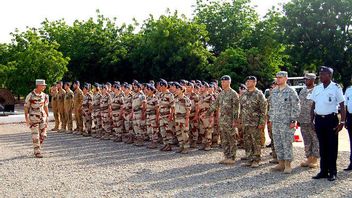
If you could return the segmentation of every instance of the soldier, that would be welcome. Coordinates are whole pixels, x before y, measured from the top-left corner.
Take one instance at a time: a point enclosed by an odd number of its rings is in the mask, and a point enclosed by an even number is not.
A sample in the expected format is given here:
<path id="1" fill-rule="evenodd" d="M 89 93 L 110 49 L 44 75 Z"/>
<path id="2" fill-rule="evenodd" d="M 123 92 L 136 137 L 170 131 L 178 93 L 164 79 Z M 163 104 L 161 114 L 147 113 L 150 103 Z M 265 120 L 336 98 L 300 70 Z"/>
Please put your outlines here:
<path id="1" fill-rule="evenodd" d="M 116 83 L 114 85 L 114 96 L 112 99 L 111 107 L 112 111 L 113 125 L 113 129 L 114 137 L 113 141 L 116 142 L 122 142 L 122 136 L 124 132 L 124 126 L 123 128 L 124 123 L 123 116 L 123 108 L 124 100 L 123 100 L 125 95 L 121 89 L 121 85 Z"/>
<path id="2" fill-rule="evenodd" d="M 85 83 L 83 89 L 83 96 L 82 107 L 82 111 L 84 127 L 83 136 L 88 137 L 86 136 L 91 136 L 92 130 L 92 117 L 93 105 L 92 103 L 93 97 L 89 91 L 90 91 L 90 85 L 89 83 Z"/>
<path id="3" fill-rule="evenodd" d="M 173 135 L 172 130 L 169 125 L 169 123 L 173 121 L 174 111 L 174 97 L 172 93 L 168 90 L 168 84 L 165 80 L 161 79 L 159 83 L 161 91 L 161 94 L 159 99 L 160 113 L 160 117 L 159 121 L 160 127 L 160 132 L 163 139 L 163 143 L 164 145 L 162 149 L 161 147 L 161 151 L 172 151 L 172 146 L 171 146 L 173 138 Z"/>
<path id="4" fill-rule="evenodd" d="M 197 143 L 199 134 L 199 124 L 198 109 L 199 95 L 194 92 L 194 85 L 192 82 L 188 82 L 186 88 L 186 96 L 191 100 L 191 104 L 190 119 L 190 131 L 189 135 L 190 139 L 190 147 L 192 148 L 196 148 Z"/>
<path id="5" fill-rule="evenodd" d="M 137 82 L 137 83 L 134 84 L 134 92 L 135 92 L 132 98 L 132 107 L 133 115 L 132 120 L 134 132 L 135 138 L 136 136 L 136 140 L 134 143 L 135 146 L 143 146 L 144 144 L 144 131 L 142 127 L 142 123 L 145 119 L 145 118 L 146 98 L 144 94 L 141 90 L 141 84 Z"/>
<path id="6" fill-rule="evenodd" d="M 268 113 L 270 120 L 272 123 L 273 137 L 275 144 L 275 148 L 279 164 L 271 169 L 274 171 L 284 171 L 284 173 L 289 174 L 292 172 L 291 163 L 293 159 L 293 150 L 292 146 L 294 133 L 295 132 L 296 122 L 300 112 L 300 108 L 299 99 L 297 94 L 295 90 L 287 85 L 288 72 L 281 71 L 276 74 L 278 87 L 272 91 L 272 96 L 270 99 L 270 108 Z"/>
<path id="7" fill-rule="evenodd" d="M 220 111 L 216 110 L 214 112 L 214 119 L 213 130 L 212 143 L 212 147 L 217 147 L 220 143 L 221 140 L 220 139 L 219 122 L 219 112 Z M 218 82 L 219 81 L 215 80 L 213 82 L 215 98 L 216 99 L 221 92 L 222 91 L 220 87 L 218 86 Z"/>
<path id="8" fill-rule="evenodd" d="M 305 149 L 305 153 L 307 160 L 301 163 L 301 167 L 307 167 L 314 168 L 318 167 L 317 160 L 319 157 L 319 144 L 316 133 L 314 129 L 314 125 L 311 122 L 310 112 L 313 101 L 309 99 L 314 87 L 314 82 L 317 76 L 313 73 L 306 73 L 305 76 L 305 81 L 306 87 L 301 90 L 299 94 L 301 109 L 300 115 L 298 121 L 300 123 L 301 133 L 303 137 Z"/>
<path id="9" fill-rule="evenodd" d="M 102 122 L 102 135 L 101 139 L 105 140 L 109 140 L 111 138 L 112 132 L 110 114 L 111 116 L 111 97 L 109 91 L 108 93 L 109 87 L 109 85 L 108 84 L 104 84 L 102 90 L 102 94 L 100 100 L 100 111 Z"/>
<path id="10" fill-rule="evenodd" d="M 215 96 L 210 92 L 209 91 L 210 87 L 208 83 L 204 82 L 202 87 L 200 89 L 200 94 L 201 92 L 200 99 L 198 104 L 199 108 L 199 112 L 200 124 L 199 126 L 200 130 L 200 135 L 202 139 L 202 144 L 199 150 L 203 150 L 207 151 L 211 150 L 212 136 L 213 129 L 212 124 L 213 126 L 214 113 L 208 114 L 207 113 L 211 105 L 215 100 Z"/>
<path id="11" fill-rule="evenodd" d="M 313 100 L 312 108 L 311 113 L 312 123 L 315 122 L 315 128 L 319 142 L 320 160 L 320 172 L 312 179 L 317 179 L 326 178 L 330 181 L 335 181 L 337 174 L 337 169 L 336 164 L 338 152 L 338 134 L 342 129 L 345 123 L 346 117 L 344 102 L 344 98 L 343 94 L 342 89 L 338 84 L 331 81 L 333 73 L 333 69 L 329 67 L 323 66 L 320 69 L 319 75 L 321 83 L 313 89 L 310 99 Z M 341 117 L 341 122 L 339 121 L 338 116 L 338 107 L 340 107 Z"/>
<path id="12" fill-rule="evenodd" d="M 345 96 L 346 114 L 346 129 L 348 130 L 350 143 L 350 162 L 349 166 L 345 169 L 343 170 L 347 171 L 351 171 L 352 169 L 352 86 L 350 86 L 346 89 L 344 97 Z M 352 84 L 352 80 L 351 78 L 351 82 Z"/>
<path id="13" fill-rule="evenodd" d="M 248 148 L 245 148 L 244 145 L 244 141 L 243 126 L 241 118 L 239 121 L 238 132 L 238 138 L 237 136 L 238 145 L 240 148 L 244 148 L 245 150 L 245 155 L 246 153 L 245 157 L 242 157 L 241 160 L 248 160 L 249 158 L 249 152 Z M 239 94 L 239 96 L 240 98 L 242 94 L 247 91 L 247 89 L 246 85 L 242 84 L 240 84 L 238 92 Z"/>
<path id="14" fill-rule="evenodd" d="M 66 128 L 66 119 L 64 105 L 64 100 L 66 93 L 66 92 L 63 88 L 63 83 L 62 81 L 58 81 L 56 85 L 58 90 L 57 99 L 57 105 L 58 109 L 59 119 L 61 123 L 61 129 L 57 132 L 65 132 Z"/>
<path id="15" fill-rule="evenodd" d="M 236 136 L 239 116 L 239 97 L 237 93 L 231 87 L 231 80 L 230 76 L 226 75 L 221 78 L 221 83 L 223 90 L 219 95 L 215 101 L 207 112 L 208 116 L 217 109 L 219 109 L 219 123 L 221 138 L 221 142 L 224 153 L 225 159 L 219 162 L 222 164 L 234 164 L 236 156 L 237 144 L 235 137 Z"/>
<path id="16" fill-rule="evenodd" d="M 80 83 L 79 81 L 75 81 L 73 84 L 74 92 L 74 110 L 76 125 L 75 133 L 73 134 L 83 134 L 83 128 L 82 107 L 83 97 L 83 93 L 80 87 Z"/>
<path id="17" fill-rule="evenodd" d="M 157 97 L 155 95 L 156 90 L 154 86 L 150 84 L 146 86 L 147 101 L 146 104 L 146 120 L 147 132 L 150 138 L 151 142 L 147 147 L 147 148 L 152 149 L 154 149 L 158 147 L 158 141 L 159 129 L 158 125 L 159 115 L 159 101 Z"/>
<path id="18" fill-rule="evenodd" d="M 267 114 L 266 123 L 267 121 L 268 134 L 271 140 L 271 141 L 270 145 L 268 145 L 271 149 L 272 150 L 271 155 L 273 159 L 268 162 L 271 163 L 277 164 L 278 162 L 276 153 L 275 149 L 273 136 L 272 133 L 272 123 L 271 123 L 268 115 Z M 272 95 L 272 90 L 277 86 L 276 81 L 273 81 L 269 89 L 269 94 L 270 94 L 267 99 L 267 113 L 269 110 L 271 105 L 270 103 L 271 99 L 270 99 Z"/>
<path id="19" fill-rule="evenodd" d="M 60 121 L 58 110 L 58 91 L 56 85 L 53 85 L 50 90 L 50 93 L 52 98 L 51 102 L 52 110 L 54 115 L 55 123 L 55 127 L 50 131 L 57 131 L 59 129 L 59 125 Z"/>
<path id="20" fill-rule="evenodd" d="M 73 121 L 72 119 L 73 103 L 74 94 L 70 88 L 71 84 L 72 83 L 66 82 L 65 81 L 64 87 L 66 92 L 64 100 L 64 104 L 65 114 L 66 122 L 65 129 L 67 126 L 67 130 L 66 133 L 72 133 Z"/>
<path id="21" fill-rule="evenodd" d="M 266 115 L 267 105 L 264 94 L 256 88 L 257 80 L 256 76 L 248 76 L 246 79 L 246 85 L 247 89 L 240 97 L 240 108 L 241 110 L 240 117 L 243 129 L 244 141 L 244 145 L 249 155 L 248 156 L 249 161 L 246 165 L 256 169 L 259 165 L 261 154 L 261 129 L 265 127 L 265 121 Z"/>
<path id="22" fill-rule="evenodd" d="M 36 82 L 36 88 L 30 93 L 26 97 L 24 107 L 26 124 L 30 127 L 31 131 L 34 150 L 34 156 L 37 158 L 42 158 L 43 156 L 41 153 L 41 146 L 44 140 L 47 136 L 46 131 L 49 113 L 48 115 L 48 110 L 49 96 L 42 92 L 45 90 L 46 86 L 45 80 L 37 79 Z"/>
<path id="23" fill-rule="evenodd" d="M 125 143 L 130 144 L 134 143 L 134 137 L 132 121 L 133 116 L 132 105 L 132 100 L 131 85 L 129 84 L 125 84 L 124 87 L 124 92 L 125 96 L 124 99 L 123 112 L 124 124 L 128 139 L 125 142 Z"/>
<path id="24" fill-rule="evenodd" d="M 100 88 L 101 90 L 101 85 L 95 82 L 93 90 L 94 93 L 92 101 L 93 110 L 92 113 L 92 117 L 94 125 L 94 127 L 92 130 L 92 137 L 100 138 L 101 137 L 102 127 L 101 114 L 100 109 L 100 105 L 101 93 Z"/>

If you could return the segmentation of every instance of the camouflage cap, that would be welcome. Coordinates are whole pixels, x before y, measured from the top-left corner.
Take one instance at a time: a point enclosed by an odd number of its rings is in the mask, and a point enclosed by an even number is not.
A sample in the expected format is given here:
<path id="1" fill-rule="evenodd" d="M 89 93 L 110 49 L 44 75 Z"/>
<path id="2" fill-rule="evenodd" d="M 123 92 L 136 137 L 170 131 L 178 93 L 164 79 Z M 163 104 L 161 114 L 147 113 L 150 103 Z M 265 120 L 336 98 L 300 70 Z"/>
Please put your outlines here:
<path id="1" fill-rule="evenodd" d="M 226 81 L 227 80 L 231 81 L 231 77 L 229 75 L 225 75 L 221 77 L 220 80 L 222 81 Z"/>
<path id="2" fill-rule="evenodd" d="M 316 79 L 316 74 L 312 73 L 306 73 L 304 77 L 306 79 L 310 79 L 311 80 Z"/>
<path id="3" fill-rule="evenodd" d="M 279 71 L 276 75 L 276 77 L 288 77 L 288 72 L 284 71 Z"/>

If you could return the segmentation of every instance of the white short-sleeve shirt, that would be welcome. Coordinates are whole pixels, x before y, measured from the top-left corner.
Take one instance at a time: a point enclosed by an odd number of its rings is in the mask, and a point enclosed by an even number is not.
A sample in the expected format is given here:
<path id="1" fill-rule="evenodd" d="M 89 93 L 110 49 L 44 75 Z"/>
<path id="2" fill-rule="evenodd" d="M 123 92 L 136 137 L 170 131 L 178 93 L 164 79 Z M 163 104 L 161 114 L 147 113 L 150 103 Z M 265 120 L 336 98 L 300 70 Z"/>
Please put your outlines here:
<path id="1" fill-rule="evenodd" d="M 350 87 L 346 89 L 345 94 L 345 106 L 347 107 L 347 111 L 351 114 L 352 114 L 352 86 L 350 86 Z"/>
<path id="2" fill-rule="evenodd" d="M 322 82 L 321 84 L 320 84 L 314 88 L 312 93 L 309 98 L 315 102 L 315 107 L 314 112 L 319 115 L 326 115 L 334 113 L 338 113 L 338 107 L 341 102 L 344 102 L 344 97 L 342 89 L 339 85 L 333 82 L 331 82 L 325 89 Z"/>

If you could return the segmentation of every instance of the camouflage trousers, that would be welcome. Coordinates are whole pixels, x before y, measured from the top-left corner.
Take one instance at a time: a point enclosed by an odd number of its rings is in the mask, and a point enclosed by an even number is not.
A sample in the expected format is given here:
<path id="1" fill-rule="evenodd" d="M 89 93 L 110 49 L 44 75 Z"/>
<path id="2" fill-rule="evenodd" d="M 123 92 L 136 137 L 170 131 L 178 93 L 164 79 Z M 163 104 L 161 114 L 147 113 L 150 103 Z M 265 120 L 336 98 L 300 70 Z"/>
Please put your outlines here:
<path id="1" fill-rule="evenodd" d="M 166 144 L 172 144 L 173 136 L 172 129 L 170 129 L 169 125 L 170 121 L 169 120 L 169 116 L 167 115 L 165 116 L 160 116 L 159 125 L 160 123 L 160 133 L 163 139 L 163 143 Z"/>
<path id="2" fill-rule="evenodd" d="M 220 133 L 219 124 L 217 119 L 214 119 L 213 129 L 212 140 L 212 144 L 214 145 L 218 145 L 220 142 Z"/>
<path id="3" fill-rule="evenodd" d="M 320 156 L 319 151 L 319 143 L 316 132 L 315 133 L 314 125 L 310 123 L 301 123 L 300 128 L 301 126 L 301 133 L 304 141 L 305 151 L 305 155 L 307 158 L 311 156 L 317 157 L 318 158 Z"/>
<path id="4" fill-rule="evenodd" d="M 104 135 L 112 135 L 112 128 L 111 124 L 112 124 L 110 115 L 108 110 L 105 110 L 101 111 L 102 127 Z"/>
<path id="5" fill-rule="evenodd" d="M 95 134 L 100 134 L 101 132 L 102 127 L 102 123 L 100 111 L 99 109 L 94 109 L 92 115 L 94 126 L 93 130 L 92 128 L 92 133 Z"/>
<path id="6" fill-rule="evenodd" d="M 43 116 L 35 115 L 29 115 L 30 125 L 30 130 L 31 130 L 33 146 L 34 150 L 34 154 L 37 154 L 41 152 L 41 145 L 46 137 L 47 137 L 46 129 L 47 127 L 47 118 Z"/>
<path id="7" fill-rule="evenodd" d="M 233 128 L 231 120 L 227 122 L 223 123 L 219 122 L 220 131 L 221 143 L 223 150 L 225 158 L 235 160 L 236 156 L 237 149 L 237 145 L 236 134 L 238 133 L 237 128 Z"/>
<path id="8" fill-rule="evenodd" d="M 195 120 L 194 119 L 195 117 L 194 116 L 190 116 L 190 127 L 189 134 L 190 140 L 196 142 L 198 141 L 199 131 L 199 119 Z"/>
<path id="9" fill-rule="evenodd" d="M 66 126 L 68 131 L 72 131 L 73 126 L 72 113 L 72 109 L 65 109 L 65 121 L 64 125 L 65 127 L 62 127 L 66 129 L 66 128 Z"/>
<path id="10" fill-rule="evenodd" d="M 188 148 L 190 147 L 189 140 L 189 126 L 186 126 L 186 122 L 185 118 L 176 118 L 175 121 L 175 133 L 180 146 L 180 147 L 184 148 Z"/>
<path id="11" fill-rule="evenodd" d="M 91 134 L 92 130 L 92 116 L 90 112 L 89 113 L 89 109 L 84 109 L 84 108 L 82 109 L 83 113 L 83 118 L 84 128 L 83 132 L 87 134 Z"/>
<path id="12" fill-rule="evenodd" d="M 277 159 L 276 151 L 275 150 L 274 141 L 272 133 L 272 125 L 270 125 L 270 122 L 267 122 L 268 134 L 271 140 L 271 145 L 272 155 L 273 159 Z"/>
<path id="13" fill-rule="evenodd" d="M 74 112 L 76 124 L 76 126 L 78 130 L 78 131 L 83 132 L 83 122 L 82 113 L 81 109 L 77 108 L 74 108 Z"/>
<path id="14" fill-rule="evenodd" d="M 212 145 L 212 137 L 213 129 L 211 121 L 212 117 L 208 117 L 206 116 L 203 118 L 201 118 L 199 123 L 200 135 L 202 139 L 202 144 Z"/>
<path id="15" fill-rule="evenodd" d="M 124 121 L 119 111 L 114 111 L 112 112 L 113 128 L 113 133 L 115 137 L 121 138 L 124 132 Z"/>
<path id="16" fill-rule="evenodd" d="M 142 119 L 142 112 L 134 112 L 133 117 L 133 122 L 132 120 L 133 125 L 133 129 L 135 134 L 137 138 L 143 138 L 144 136 L 143 124 L 141 124 L 145 121 L 143 120 Z"/>
<path id="17" fill-rule="evenodd" d="M 255 126 L 245 126 L 244 124 L 243 129 L 243 133 L 244 145 L 246 152 L 247 156 L 251 161 L 255 161 L 259 162 L 261 157 L 261 129 L 257 129 L 259 128 Z"/>
<path id="18" fill-rule="evenodd" d="M 130 135 L 134 136 L 135 135 L 133 130 L 132 119 L 130 115 L 131 112 L 127 112 L 126 116 L 124 116 L 124 122 L 125 132 Z"/>
<path id="19" fill-rule="evenodd" d="M 282 123 L 273 121 L 272 124 L 272 129 L 273 137 L 275 144 L 275 150 L 277 155 L 277 159 L 280 160 L 292 161 L 293 159 L 293 146 L 292 144 L 294 139 L 294 135 L 295 129 L 292 129 L 288 126 L 291 124 L 287 123 Z"/>
<path id="20" fill-rule="evenodd" d="M 265 138 L 265 128 L 261 128 L 263 129 L 260 129 L 260 144 L 261 146 L 265 146 L 266 139 Z"/>
<path id="21" fill-rule="evenodd" d="M 156 115 L 147 115 L 146 124 L 147 129 L 147 133 L 151 141 L 154 143 L 158 142 L 159 129 L 158 124 L 156 120 Z"/>

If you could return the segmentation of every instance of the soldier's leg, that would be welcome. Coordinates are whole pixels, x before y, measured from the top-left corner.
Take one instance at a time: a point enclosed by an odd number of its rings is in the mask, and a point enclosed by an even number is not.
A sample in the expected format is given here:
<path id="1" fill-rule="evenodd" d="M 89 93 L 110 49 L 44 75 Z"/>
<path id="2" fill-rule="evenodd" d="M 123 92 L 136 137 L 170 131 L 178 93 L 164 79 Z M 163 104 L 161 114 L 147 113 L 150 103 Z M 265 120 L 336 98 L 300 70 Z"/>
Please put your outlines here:
<path id="1" fill-rule="evenodd" d="M 262 140 L 261 135 L 261 129 L 258 129 L 258 127 L 252 126 L 248 128 L 250 129 L 249 130 L 252 135 L 251 142 L 252 146 L 251 144 L 253 154 L 252 155 L 252 160 L 258 162 L 261 160 L 261 150 L 262 146 L 261 141 Z"/>
<path id="2" fill-rule="evenodd" d="M 263 128 L 264 129 L 260 129 L 260 143 L 263 148 L 265 145 L 266 140 L 265 139 L 265 129 Z"/>
<path id="3" fill-rule="evenodd" d="M 275 143 L 275 150 L 277 155 L 277 159 L 280 160 L 284 160 L 283 141 L 284 141 L 282 137 L 283 136 L 282 132 L 283 131 L 279 128 L 282 127 L 282 124 L 274 122 L 272 124 L 272 131 L 273 139 Z"/>
<path id="4" fill-rule="evenodd" d="M 83 121 L 82 110 L 77 109 L 79 110 L 77 110 L 78 118 L 78 122 L 79 126 L 78 124 L 80 131 L 81 132 L 83 132 Z"/>
<path id="5" fill-rule="evenodd" d="M 211 120 L 210 119 L 212 118 L 208 118 L 207 121 L 205 129 L 205 143 L 206 147 L 205 150 L 210 150 L 212 142 L 213 128 L 211 124 Z"/>
<path id="6" fill-rule="evenodd" d="M 226 125 L 220 125 L 221 135 L 222 142 L 222 146 L 224 150 L 224 154 L 227 159 L 235 160 L 236 156 L 237 147 L 237 143 L 235 137 L 235 133 L 237 133 L 237 128 L 233 129 L 232 126 L 229 126 L 225 124 Z"/>
<path id="7" fill-rule="evenodd" d="M 182 134 L 181 127 L 182 127 L 180 122 L 178 121 L 176 121 L 175 124 L 176 136 L 180 145 L 180 149 L 176 152 L 182 152 L 184 144 L 184 142 L 183 138 L 184 138 Z"/>
<path id="8" fill-rule="evenodd" d="M 73 122 L 72 117 L 72 109 L 68 110 L 67 111 L 67 115 L 66 113 L 67 117 L 67 129 L 70 131 L 72 131 Z"/>
<path id="9" fill-rule="evenodd" d="M 67 127 L 66 124 L 67 126 L 66 121 L 66 116 L 65 112 L 63 108 L 63 106 L 59 108 L 60 117 L 61 125 L 61 130 L 65 131 Z"/>
<path id="10" fill-rule="evenodd" d="M 54 110 L 53 112 L 55 121 L 55 124 L 54 129 L 57 130 L 59 129 L 60 120 L 58 110 Z"/>
<path id="11" fill-rule="evenodd" d="M 245 151 L 245 157 L 243 158 L 241 158 L 241 160 L 246 159 L 250 159 L 254 156 L 251 155 L 253 155 L 253 151 L 251 145 L 251 137 L 252 139 L 251 134 L 250 127 L 248 126 L 244 126 L 242 125 L 241 129 L 243 136 L 243 141 L 242 139 L 244 149 Z"/>
<path id="12" fill-rule="evenodd" d="M 30 127 L 30 128 L 32 135 L 32 139 L 34 151 L 34 155 L 40 154 L 41 150 L 40 145 L 40 138 L 39 123 L 35 123 L 35 124 L 32 123 Z"/>
<path id="13" fill-rule="evenodd" d="M 305 154 L 306 158 L 310 157 L 311 155 L 312 139 L 308 128 L 309 126 L 308 124 L 302 123 L 300 125 L 302 137 L 303 137 L 304 146 Z"/>
<path id="14" fill-rule="evenodd" d="M 289 161 L 292 162 L 293 160 L 293 145 L 294 135 L 295 129 L 293 128 L 292 130 L 289 126 L 289 124 L 283 124 L 281 130 L 282 128 L 281 133 L 283 136 L 283 143 L 284 159 L 285 161 Z"/>
<path id="15" fill-rule="evenodd" d="M 215 119 L 213 129 L 212 142 L 212 146 L 216 146 L 219 145 L 220 141 L 220 137 L 219 126 L 216 120 Z"/>
<path id="16" fill-rule="evenodd" d="M 271 140 L 270 146 L 272 151 L 271 156 L 272 154 L 273 160 L 272 160 L 269 162 L 276 163 L 277 159 L 277 157 L 275 149 L 274 141 L 272 133 L 272 125 L 270 124 L 267 125 L 268 130 L 268 134 Z"/>

